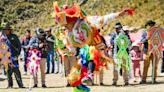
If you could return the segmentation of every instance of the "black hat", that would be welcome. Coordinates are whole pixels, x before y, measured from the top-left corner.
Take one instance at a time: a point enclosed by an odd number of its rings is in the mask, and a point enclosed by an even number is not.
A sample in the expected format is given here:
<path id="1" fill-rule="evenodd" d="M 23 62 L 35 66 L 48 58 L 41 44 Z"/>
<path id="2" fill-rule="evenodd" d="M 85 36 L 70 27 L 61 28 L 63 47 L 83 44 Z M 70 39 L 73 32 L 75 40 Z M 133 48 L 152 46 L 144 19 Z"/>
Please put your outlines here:
<path id="1" fill-rule="evenodd" d="M 122 28 L 122 24 L 119 22 L 118 21 L 115 25 L 116 30 L 118 28 Z"/>
<path id="2" fill-rule="evenodd" d="M 157 23 L 151 20 L 149 20 L 145 23 L 145 27 L 149 26 L 154 25 Z"/>
<path id="3" fill-rule="evenodd" d="M 7 22 L 3 28 L 3 30 L 10 29 L 11 31 L 12 28 L 10 24 L 8 23 Z"/>

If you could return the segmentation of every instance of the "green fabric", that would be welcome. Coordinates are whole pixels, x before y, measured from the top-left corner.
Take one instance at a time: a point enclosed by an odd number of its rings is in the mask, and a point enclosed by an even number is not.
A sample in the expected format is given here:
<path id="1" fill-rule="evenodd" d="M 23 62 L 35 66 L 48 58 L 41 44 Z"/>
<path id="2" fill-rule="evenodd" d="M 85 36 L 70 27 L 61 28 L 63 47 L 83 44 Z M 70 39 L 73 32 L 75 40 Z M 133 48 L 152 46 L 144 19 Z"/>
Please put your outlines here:
<path id="1" fill-rule="evenodd" d="M 72 92 L 90 92 L 86 90 L 81 90 L 76 87 L 73 87 L 72 90 Z"/>
<path id="2" fill-rule="evenodd" d="M 130 58 L 128 52 L 125 50 L 127 49 L 129 44 L 130 44 L 130 42 L 128 38 L 124 33 L 120 33 L 116 39 L 116 45 L 117 45 L 119 49 L 116 55 L 116 57 L 118 61 L 118 67 L 120 70 L 122 64 L 125 68 L 126 66 L 126 68 L 129 72 L 130 68 Z M 123 62 L 122 59 L 125 59 L 126 63 L 126 65 L 123 65 L 122 62 Z"/>
<path id="3" fill-rule="evenodd" d="M 55 37 L 56 39 L 55 40 L 55 44 L 54 49 L 57 50 L 55 49 L 60 48 L 62 50 L 63 50 L 65 46 L 63 42 L 63 40 L 60 40 L 56 37 Z M 62 31 L 63 30 L 61 30 L 59 30 L 55 32 L 55 34 L 57 37 L 58 34 L 59 36 Z"/>
<path id="4" fill-rule="evenodd" d="M 59 48 L 63 50 L 65 46 L 62 40 L 57 39 L 56 41 L 56 45 L 58 49 Z"/>

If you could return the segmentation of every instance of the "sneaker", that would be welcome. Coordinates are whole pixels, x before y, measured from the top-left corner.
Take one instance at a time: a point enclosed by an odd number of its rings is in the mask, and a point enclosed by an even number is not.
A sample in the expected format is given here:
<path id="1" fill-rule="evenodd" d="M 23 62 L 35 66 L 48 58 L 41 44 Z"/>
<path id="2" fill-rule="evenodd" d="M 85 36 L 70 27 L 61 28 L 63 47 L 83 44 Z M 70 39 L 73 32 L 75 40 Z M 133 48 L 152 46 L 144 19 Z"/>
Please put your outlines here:
<path id="1" fill-rule="evenodd" d="M 46 74 L 49 74 L 49 72 L 46 72 Z"/>
<path id="2" fill-rule="evenodd" d="M 54 71 L 50 72 L 53 73 L 54 73 Z"/>
<path id="3" fill-rule="evenodd" d="M 46 88 L 48 87 L 44 84 L 42 84 L 43 89 L 44 88 Z"/>
<path id="4" fill-rule="evenodd" d="M 117 82 L 113 82 L 113 84 L 111 85 L 116 86 L 117 84 Z"/>
<path id="5" fill-rule="evenodd" d="M 36 83 L 33 87 L 33 88 L 37 88 L 38 87 Z"/>
<path id="6" fill-rule="evenodd" d="M 140 83 L 142 79 L 140 78 L 138 80 Z"/>
<path id="7" fill-rule="evenodd" d="M 104 86 L 104 83 L 100 83 L 101 86 Z"/>
<path id="8" fill-rule="evenodd" d="M 129 84 L 127 81 L 124 85 L 124 86 L 128 86 Z"/>
<path id="9" fill-rule="evenodd" d="M 146 82 L 147 81 L 143 80 L 139 83 L 142 84 L 146 84 Z"/>
<path id="10" fill-rule="evenodd" d="M 58 72 L 58 71 L 54 73 L 56 74 L 60 73 Z"/>
<path id="11" fill-rule="evenodd" d="M 18 87 L 21 88 L 26 88 L 24 86 L 20 86 L 22 87 Z"/>

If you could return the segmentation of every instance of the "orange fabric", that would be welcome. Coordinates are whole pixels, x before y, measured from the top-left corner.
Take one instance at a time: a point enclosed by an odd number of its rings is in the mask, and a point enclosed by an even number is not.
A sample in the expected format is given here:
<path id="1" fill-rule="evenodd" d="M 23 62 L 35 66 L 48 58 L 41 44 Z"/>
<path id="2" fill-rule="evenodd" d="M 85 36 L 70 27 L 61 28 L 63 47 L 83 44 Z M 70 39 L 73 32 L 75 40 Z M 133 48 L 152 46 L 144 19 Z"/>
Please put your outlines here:
<path id="1" fill-rule="evenodd" d="M 152 40 L 151 39 L 153 35 L 158 29 L 160 27 L 154 26 L 152 27 L 148 30 L 148 40 L 149 46 L 148 47 L 148 51 L 151 51 L 153 47 L 153 44 L 151 42 Z M 155 38 L 154 37 L 154 39 L 155 39 Z"/>

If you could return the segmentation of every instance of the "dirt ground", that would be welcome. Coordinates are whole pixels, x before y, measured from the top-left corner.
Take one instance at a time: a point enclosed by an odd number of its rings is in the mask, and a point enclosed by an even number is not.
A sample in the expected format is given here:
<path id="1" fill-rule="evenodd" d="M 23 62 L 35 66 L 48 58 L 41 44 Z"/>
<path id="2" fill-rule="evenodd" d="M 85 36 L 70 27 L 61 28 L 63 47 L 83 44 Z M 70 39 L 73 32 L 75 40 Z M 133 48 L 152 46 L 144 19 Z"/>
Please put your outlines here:
<path id="1" fill-rule="evenodd" d="M 112 65 L 110 65 L 109 68 L 109 70 L 105 70 L 104 77 L 104 86 L 94 85 L 96 86 L 88 86 L 91 88 L 91 92 L 164 92 L 164 77 L 160 76 L 159 75 L 157 79 L 158 83 L 159 84 L 151 84 L 151 76 L 150 78 L 151 72 L 151 66 L 149 69 L 148 82 L 149 83 L 140 85 L 137 83 L 132 83 L 128 86 L 124 87 L 123 84 L 124 84 L 123 79 L 122 77 L 119 77 L 118 86 L 112 86 L 112 80 L 113 76 L 112 71 Z M 30 92 L 71 92 L 71 87 L 65 87 L 66 84 L 65 79 L 66 78 L 62 77 L 62 74 L 49 74 L 47 75 L 46 76 L 46 82 L 47 88 L 42 88 L 41 85 L 40 75 L 39 78 L 39 85 L 38 83 L 39 88 L 32 88 L 32 91 Z M 27 75 L 22 75 L 24 86 L 27 88 L 23 89 L 19 89 L 15 80 L 15 78 L 13 75 L 14 83 L 14 87 L 11 89 L 6 89 L 7 85 L 7 80 L 0 80 L 0 92 L 28 92 L 28 89 L 30 77 L 29 74 Z M 21 61 L 20 65 L 22 65 L 20 68 L 20 69 L 22 72 L 20 73 L 23 73 L 23 63 Z M 159 71 L 157 72 L 160 72 L 160 67 L 161 65 L 159 63 Z M 33 83 L 32 81 L 32 85 L 33 87 Z"/>

